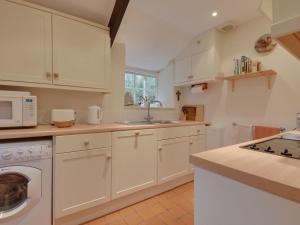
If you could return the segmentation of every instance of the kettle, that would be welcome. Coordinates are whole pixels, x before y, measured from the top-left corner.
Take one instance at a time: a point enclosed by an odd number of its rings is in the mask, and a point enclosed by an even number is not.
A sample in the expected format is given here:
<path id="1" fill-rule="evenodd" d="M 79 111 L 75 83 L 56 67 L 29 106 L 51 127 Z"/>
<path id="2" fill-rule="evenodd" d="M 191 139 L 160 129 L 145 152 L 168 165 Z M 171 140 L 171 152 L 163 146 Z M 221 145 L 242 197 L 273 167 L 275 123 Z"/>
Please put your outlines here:
<path id="1" fill-rule="evenodd" d="M 103 109 L 99 106 L 93 105 L 95 106 L 89 106 L 88 109 L 88 124 L 93 124 L 95 125 L 100 124 L 103 118 Z"/>

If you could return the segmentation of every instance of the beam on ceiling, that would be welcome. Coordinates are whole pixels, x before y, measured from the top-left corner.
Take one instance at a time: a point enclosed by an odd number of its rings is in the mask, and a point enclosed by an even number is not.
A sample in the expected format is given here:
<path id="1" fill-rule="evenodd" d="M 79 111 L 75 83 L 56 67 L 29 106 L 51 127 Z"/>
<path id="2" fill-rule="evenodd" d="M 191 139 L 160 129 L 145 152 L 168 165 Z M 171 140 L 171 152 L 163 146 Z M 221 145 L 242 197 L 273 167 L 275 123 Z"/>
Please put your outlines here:
<path id="1" fill-rule="evenodd" d="M 125 13 L 130 0 L 116 0 L 112 14 L 108 25 L 110 29 L 111 46 L 113 43 L 117 34 L 118 31 L 124 15 Z"/>

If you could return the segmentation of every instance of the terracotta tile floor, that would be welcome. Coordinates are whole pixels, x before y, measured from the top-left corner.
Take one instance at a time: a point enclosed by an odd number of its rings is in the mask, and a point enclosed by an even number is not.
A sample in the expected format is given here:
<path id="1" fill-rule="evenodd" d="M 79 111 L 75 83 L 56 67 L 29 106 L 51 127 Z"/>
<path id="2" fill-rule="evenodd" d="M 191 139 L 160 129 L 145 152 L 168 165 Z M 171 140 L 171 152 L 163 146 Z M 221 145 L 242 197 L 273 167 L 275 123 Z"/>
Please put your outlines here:
<path id="1" fill-rule="evenodd" d="M 115 212 L 93 221 L 89 222 L 83 225 L 193 225 L 193 183 L 191 182 L 164 193 L 123 209 Z"/>

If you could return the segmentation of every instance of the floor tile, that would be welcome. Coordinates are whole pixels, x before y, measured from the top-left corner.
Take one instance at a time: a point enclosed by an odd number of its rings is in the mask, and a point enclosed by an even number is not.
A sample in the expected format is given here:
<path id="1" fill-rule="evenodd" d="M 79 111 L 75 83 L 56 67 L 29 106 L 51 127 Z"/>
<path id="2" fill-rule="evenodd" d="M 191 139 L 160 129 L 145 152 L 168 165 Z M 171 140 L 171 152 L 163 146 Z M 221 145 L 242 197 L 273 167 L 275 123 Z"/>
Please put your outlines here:
<path id="1" fill-rule="evenodd" d="M 81 225 L 193 225 L 194 209 L 194 199 L 193 201 L 194 191 L 193 182 L 191 182 L 174 189 L 158 195 L 115 212 L 93 221 Z"/>

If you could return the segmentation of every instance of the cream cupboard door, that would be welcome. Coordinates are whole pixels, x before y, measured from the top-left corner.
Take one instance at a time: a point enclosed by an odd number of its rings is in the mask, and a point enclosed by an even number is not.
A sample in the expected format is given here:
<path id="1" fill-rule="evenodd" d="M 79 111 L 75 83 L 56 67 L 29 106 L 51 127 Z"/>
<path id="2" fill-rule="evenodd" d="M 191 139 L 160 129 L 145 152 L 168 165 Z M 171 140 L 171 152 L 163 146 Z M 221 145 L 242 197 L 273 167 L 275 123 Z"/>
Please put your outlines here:
<path id="1" fill-rule="evenodd" d="M 92 88 L 109 89 L 110 52 L 110 40 L 108 32 L 97 27 L 96 27 L 59 16 L 53 15 L 53 66 L 54 78 L 53 83 L 59 85 L 64 85 L 82 87 Z"/>
<path id="2" fill-rule="evenodd" d="M 110 200 L 111 176 L 111 148 L 104 148 L 102 149 L 97 149 L 66 153 L 60 154 L 56 154 L 55 163 L 55 217 L 57 218 L 77 212 L 88 208 L 93 207 Z"/>
<path id="3" fill-rule="evenodd" d="M 192 77 L 191 64 L 191 57 L 185 57 L 187 58 L 177 59 L 175 62 L 175 82 L 176 84 L 180 84 L 185 82 L 194 77 Z"/>
<path id="4" fill-rule="evenodd" d="M 52 51 L 51 28 L 51 14 L 24 6 L 2 0 L 0 2 L 0 80 L 41 83 L 52 83 Z"/>
<path id="5" fill-rule="evenodd" d="M 114 199 L 134 192 L 151 186 L 156 184 L 157 176 L 157 153 L 156 155 L 157 144 L 155 130 L 149 129 L 145 129 L 147 130 L 114 132 L 112 136 L 112 198 Z"/>
<path id="6" fill-rule="evenodd" d="M 158 182 L 163 183 L 174 179 L 184 175 L 188 174 L 190 170 L 189 165 L 189 137 L 185 137 L 181 138 L 171 139 L 159 141 L 158 148 Z"/>
<path id="7" fill-rule="evenodd" d="M 190 139 L 190 155 L 202 152 L 206 150 L 205 135 L 197 135 L 195 136 L 191 136 Z M 190 170 L 193 170 L 192 164 L 190 164 Z"/>

